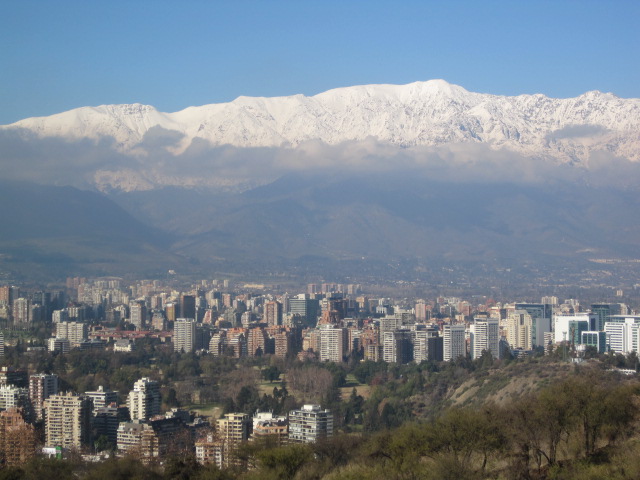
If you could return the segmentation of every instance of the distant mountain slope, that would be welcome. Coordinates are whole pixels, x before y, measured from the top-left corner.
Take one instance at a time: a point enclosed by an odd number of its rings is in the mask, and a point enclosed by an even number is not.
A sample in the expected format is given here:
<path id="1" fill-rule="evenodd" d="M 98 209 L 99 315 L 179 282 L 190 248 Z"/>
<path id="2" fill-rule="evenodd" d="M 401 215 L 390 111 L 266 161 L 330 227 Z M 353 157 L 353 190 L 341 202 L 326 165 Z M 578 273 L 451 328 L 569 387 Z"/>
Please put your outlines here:
<path id="1" fill-rule="evenodd" d="M 35 258 L 57 264 L 91 265 L 94 270 L 161 270 L 187 259 L 192 270 L 201 265 L 204 271 L 214 264 L 236 271 L 277 269 L 308 258 L 309 264 L 361 262 L 364 266 L 398 259 L 406 265 L 434 262 L 485 262 L 509 267 L 527 262 L 553 264 L 559 259 L 590 265 L 589 258 L 638 260 L 640 241 L 640 99 L 624 99 L 593 91 L 571 99 L 552 99 L 542 95 L 500 96 L 475 93 L 439 80 L 402 85 L 371 85 L 336 89 L 311 97 L 239 98 L 230 103 L 188 108 L 176 113 L 161 113 L 152 107 L 135 104 L 86 107 L 43 118 L 31 118 L 0 128 L 0 168 L 4 180 L 21 180 L 99 190 L 106 195 L 62 187 L 9 186 L 0 191 L 0 261 Z"/>
<path id="2" fill-rule="evenodd" d="M 177 132 L 173 152 L 182 152 L 197 139 L 205 140 L 212 145 L 230 145 L 238 147 L 270 147 L 295 146 L 315 140 L 331 144 L 374 137 L 382 142 L 404 147 L 458 143 L 484 143 L 496 149 L 507 148 L 520 154 L 555 158 L 562 162 L 587 160 L 592 152 L 602 151 L 633 160 L 640 160 L 640 99 L 621 99 L 612 94 L 592 91 L 574 98 L 556 99 L 539 94 L 508 97 L 470 92 L 440 79 L 404 85 L 368 85 L 334 89 L 311 97 L 300 95 L 272 98 L 240 97 L 229 103 L 191 107 L 175 113 L 162 113 L 152 107 L 138 104 L 85 107 L 47 117 L 25 119 L 1 129 L 23 129 L 40 137 L 91 138 L 112 137 L 122 152 L 134 152 L 140 143 L 167 130 Z"/>
<path id="3" fill-rule="evenodd" d="M 0 271 L 11 270 L 14 275 L 38 277 L 42 270 L 47 270 L 46 274 L 70 272 L 113 273 L 123 274 L 129 271 L 161 271 L 169 264 L 176 261 L 176 257 L 168 253 L 167 247 L 173 239 L 170 235 L 142 224 L 105 196 L 93 192 L 83 191 L 70 187 L 43 186 L 34 184 L 1 182 L 0 190 Z"/>
<path id="4" fill-rule="evenodd" d="M 293 259 L 309 255 L 335 260 L 346 259 L 388 260 L 397 259 L 493 261 L 497 258 L 514 262 L 534 261 L 542 256 L 549 258 L 636 257 L 640 247 L 640 225 L 637 221 L 640 202 L 634 192 L 618 192 L 607 189 L 585 189 L 579 186 L 528 186 L 508 184 L 459 184 L 368 175 L 345 177 L 337 175 L 331 176 L 288 175 L 273 183 L 241 193 L 213 194 L 191 190 L 168 189 L 142 192 L 121 193 L 113 199 L 140 217 L 183 237 L 174 247 L 175 251 L 205 258 L 216 257 L 254 259 L 276 258 Z"/>

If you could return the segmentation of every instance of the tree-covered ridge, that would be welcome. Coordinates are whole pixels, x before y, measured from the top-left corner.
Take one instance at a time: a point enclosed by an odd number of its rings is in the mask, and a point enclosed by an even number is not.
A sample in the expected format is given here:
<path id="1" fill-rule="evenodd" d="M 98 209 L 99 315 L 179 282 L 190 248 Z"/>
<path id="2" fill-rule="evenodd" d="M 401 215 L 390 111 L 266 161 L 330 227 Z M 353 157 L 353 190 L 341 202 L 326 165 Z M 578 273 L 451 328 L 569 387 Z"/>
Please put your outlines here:
<path id="1" fill-rule="evenodd" d="M 213 466 L 204 467 L 197 464 L 189 453 L 167 458 L 163 465 L 158 464 L 143 468 L 135 458 L 111 459 L 98 465 L 86 465 L 74 459 L 54 462 L 35 460 L 21 468 L 0 470 L 0 478 L 40 478 L 45 467 L 59 478 L 159 478 L 246 479 L 474 479 L 551 479 L 598 478 L 635 479 L 640 471 L 640 447 L 637 436 L 639 382 L 621 378 L 617 375 L 589 368 L 576 368 L 563 379 L 554 381 L 549 386 L 501 405 L 487 403 L 480 407 L 449 407 L 431 418 L 414 418 L 394 428 L 386 428 L 370 433 L 344 433 L 312 445 L 276 445 L 266 441 L 247 444 L 236 453 L 249 468 L 221 470 Z"/>
<path id="2" fill-rule="evenodd" d="M 342 364 L 271 357 L 237 358 L 176 353 L 167 345 L 149 340 L 140 342 L 136 351 L 116 354 L 97 350 L 75 350 L 67 354 L 52 354 L 43 351 L 27 352 L 20 346 L 8 349 L 4 363 L 21 369 L 58 373 L 63 389 L 80 392 L 97 389 L 98 384 L 119 391 L 122 401 L 137 379 L 145 375 L 160 381 L 164 407 L 181 407 L 202 412 L 208 410 L 215 418 L 225 412 L 239 411 L 251 414 L 258 410 L 284 414 L 306 402 L 318 403 L 334 413 L 336 436 L 314 445 L 292 446 L 249 442 L 238 453 L 249 470 L 223 470 L 198 465 L 189 450 L 142 469 L 136 458 L 111 459 L 96 466 L 69 459 L 45 468 L 62 469 L 57 478 L 64 478 L 68 470 L 77 478 L 188 478 L 416 478 L 590 478 L 636 478 L 640 468 L 636 463 L 636 413 L 640 384 L 635 378 L 608 371 L 614 367 L 635 366 L 636 356 L 607 355 L 577 364 L 563 362 L 561 353 L 520 359 L 494 360 L 489 353 L 474 361 L 463 357 L 451 362 L 400 365 L 354 359 Z M 36 460 L 22 467 L 0 469 L 0 478 L 36 478 L 45 460 Z"/>

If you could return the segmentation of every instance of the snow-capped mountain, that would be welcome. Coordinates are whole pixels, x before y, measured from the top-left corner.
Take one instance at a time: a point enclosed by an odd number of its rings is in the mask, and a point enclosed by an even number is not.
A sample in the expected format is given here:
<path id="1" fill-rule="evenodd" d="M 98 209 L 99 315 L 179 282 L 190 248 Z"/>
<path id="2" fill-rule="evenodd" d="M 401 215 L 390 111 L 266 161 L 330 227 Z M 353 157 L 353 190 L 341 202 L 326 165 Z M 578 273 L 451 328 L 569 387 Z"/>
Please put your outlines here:
<path id="1" fill-rule="evenodd" d="M 621 99 L 610 93 L 591 91 L 574 98 L 556 99 L 540 95 L 500 96 L 470 92 L 440 79 L 404 85 L 368 85 L 334 89 L 311 97 L 300 95 L 270 98 L 240 97 L 229 103 L 190 107 L 176 113 L 163 113 L 150 106 L 137 104 L 85 107 L 46 117 L 30 118 L 0 128 L 31 132 L 41 138 L 54 137 L 69 139 L 112 137 L 122 153 L 133 153 L 152 126 L 179 132 L 182 139 L 170 150 L 175 154 L 181 153 L 196 139 L 203 139 L 214 145 L 232 145 L 238 147 L 295 147 L 308 141 L 317 140 L 331 145 L 375 137 L 378 141 L 402 147 L 433 146 L 456 143 L 483 143 L 494 149 L 505 148 L 527 156 L 554 158 L 561 162 L 585 162 L 593 152 L 602 151 L 634 161 L 640 160 L 640 99 Z"/>
<path id="2" fill-rule="evenodd" d="M 473 93 L 439 79 L 401 86 L 375 85 L 334 89 L 312 97 L 240 98 L 228 103 L 193 107 L 171 114 L 141 104 L 86 107 L 43 118 L 30 118 L 0 128 L 0 164 L 5 202 L 20 207 L 6 210 L 0 233 L 0 247 L 32 262 L 34 251 L 48 269 L 63 257 L 87 263 L 87 248 L 93 244 L 96 270 L 117 260 L 128 273 L 134 259 L 144 267 L 161 265 L 156 253 L 165 243 L 145 245 L 144 238 L 167 236 L 170 254 L 217 262 L 226 271 L 232 261 L 242 271 L 288 268 L 300 259 L 351 269 L 352 262 L 378 262 L 402 261 L 409 269 L 418 264 L 431 274 L 433 266 L 449 260 L 521 266 L 529 262 L 541 271 L 564 267 L 564 259 L 630 259 L 635 263 L 640 246 L 640 99 L 621 99 L 610 93 L 588 92 L 575 98 L 555 99 L 541 95 L 501 96 Z M 43 231 L 53 241 L 43 243 Z M 124 244 L 129 256 L 120 256 Z"/>

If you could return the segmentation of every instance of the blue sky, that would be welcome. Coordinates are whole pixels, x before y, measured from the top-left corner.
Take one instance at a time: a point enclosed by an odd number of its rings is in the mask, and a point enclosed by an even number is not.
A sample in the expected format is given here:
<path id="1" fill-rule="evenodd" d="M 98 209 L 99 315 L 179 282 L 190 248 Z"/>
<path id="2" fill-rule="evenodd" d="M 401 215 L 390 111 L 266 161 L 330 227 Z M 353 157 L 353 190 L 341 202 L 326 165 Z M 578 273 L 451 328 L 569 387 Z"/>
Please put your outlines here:
<path id="1" fill-rule="evenodd" d="M 31 116 L 47 115 L 82 106 L 118 103 L 145 103 L 171 113 L 188 106 L 230 101 L 239 96 L 311 95 L 336 87 L 373 83 L 406 83 L 439 77 L 473 91 L 501 94 L 542 93 L 556 97 L 570 97 L 595 89 L 614 93 L 622 97 L 640 97 L 640 1 L 487 1 L 276 1 L 64 1 L 3 0 L 0 7 L 0 125 Z"/>

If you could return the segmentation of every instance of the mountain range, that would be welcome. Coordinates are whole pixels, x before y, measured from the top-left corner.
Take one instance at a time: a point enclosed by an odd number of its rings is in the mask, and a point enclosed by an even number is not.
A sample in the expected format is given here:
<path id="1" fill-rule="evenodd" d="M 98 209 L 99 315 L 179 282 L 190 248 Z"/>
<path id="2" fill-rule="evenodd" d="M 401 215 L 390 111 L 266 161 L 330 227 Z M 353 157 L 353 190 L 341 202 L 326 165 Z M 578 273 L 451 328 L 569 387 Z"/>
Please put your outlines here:
<path id="1" fill-rule="evenodd" d="M 140 104 L 85 107 L 47 117 L 31 118 L 0 127 L 0 161 L 4 181 L 40 188 L 66 188 L 67 195 L 41 194 L 58 205 L 58 212 L 69 212 L 69 187 L 81 198 L 91 193 L 95 218 L 104 218 L 102 225 L 119 231 L 119 244 L 92 228 L 83 245 L 96 245 L 113 262 L 122 248 L 144 258 L 146 250 L 163 267 L 182 258 L 188 263 L 224 262 L 225 268 L 241 265 L 291 265 L 303 258 L 322 262 L 401 260 L 426 264 L 445 261 L 513 263 L 560 259 L 584 262 L 591 258 L 636 258 L 640 242 L 638 187 L 640 183 L 640 101 L 594 91 L 570 99 L 555 99 L 539 94 L 508 97 L 470 92 L 440 79 L 406 85 L 371 85 L 340 88 L 309 97 L 301 95 L 275 98 L 240 97 L 229 103 L 193 107 L 171 114 Z M 35 215 L 41 208 L 22 195 L 21 222 L 0 232 L 0 250 L 34 238 L 34 222 L 50 234 L 50 245 L 64 243 L 64 235 L 54 235 L 62 217 Z M 71 230 L 81 233 L 88 218 L 80 214 Z M 73 249 L 66 249 L 63 257 L 73 259 Z M 85 264 L 90 253 L 86 251 L 78 262 Z"/>
<path id="2" fill-rule="evenodd" d="M 154 127 L 175 132 L 182 137 L 174 152 L 184 151 L 198 138 L 215 145 L 230 145 L 238 147 L 293 147 L 314 140 L 332 144 L 375 137 L 380 141 L 404 147 L 464 142 L 485 143 L 495 148 L 505 147 L 529 155 L 546 155 L 568 160 L 585 160 L 591 150 L 603 149 L 634 160 L 640 159 L 640 99 L 621 99 L 610 93 L 591 91 L 575 98 L 555 99 L 539 94 L 508 97 L 470 92 L 440 79 L 403 85 L 369 85 L 335 89 L 310 97 L 301 95 L 273 98 L 240 97 L 228 103 L 191 107 L 175 113 L 163 113 L 148 105 L 108 105 L 80 108 L 48 117 L 30 118 L 2 128 L 23 128 L 41 137 L 88 138 L 112 137 L 123 151 L 134 151 Z"/>

